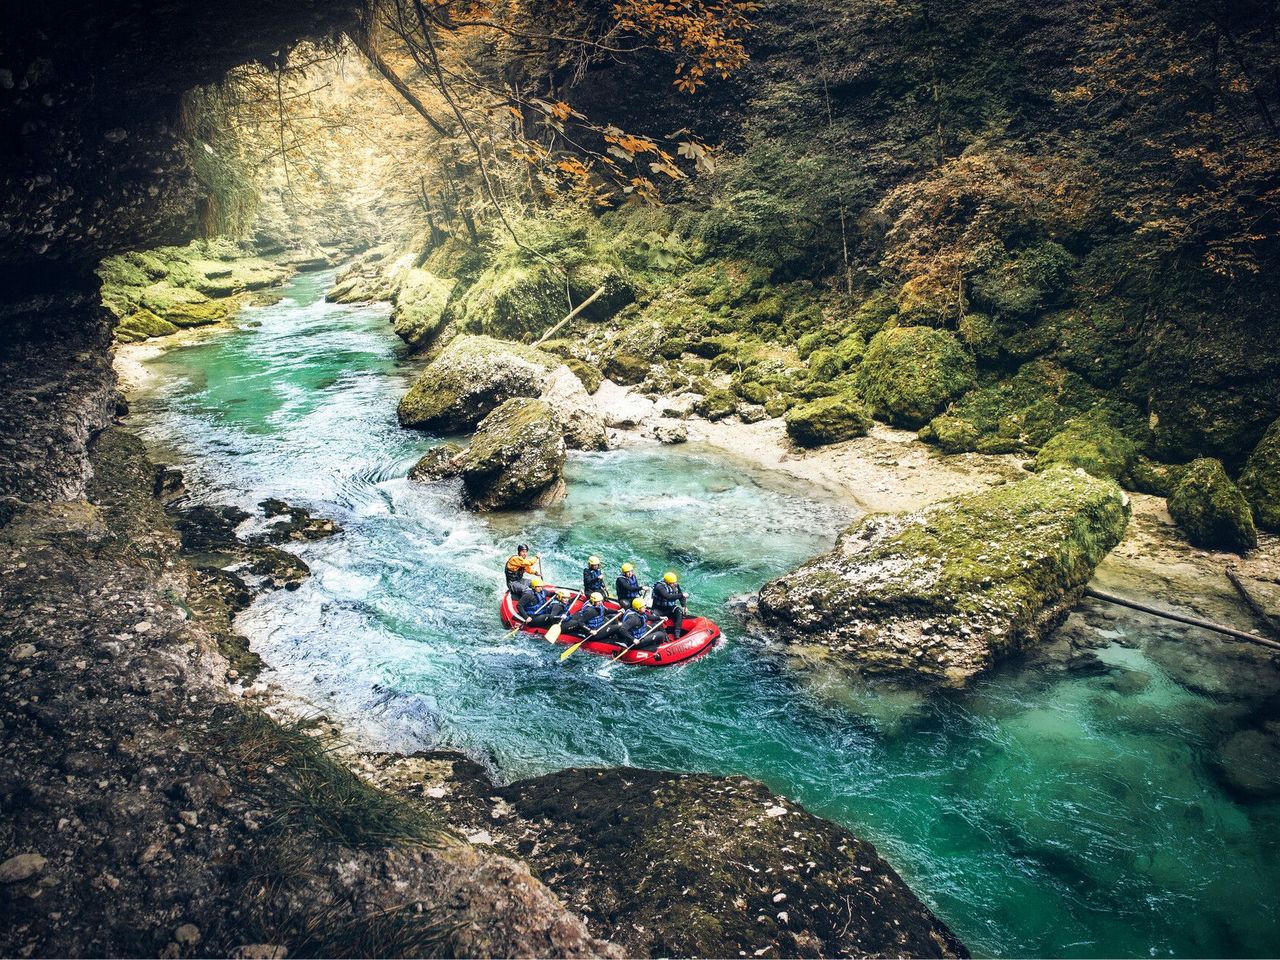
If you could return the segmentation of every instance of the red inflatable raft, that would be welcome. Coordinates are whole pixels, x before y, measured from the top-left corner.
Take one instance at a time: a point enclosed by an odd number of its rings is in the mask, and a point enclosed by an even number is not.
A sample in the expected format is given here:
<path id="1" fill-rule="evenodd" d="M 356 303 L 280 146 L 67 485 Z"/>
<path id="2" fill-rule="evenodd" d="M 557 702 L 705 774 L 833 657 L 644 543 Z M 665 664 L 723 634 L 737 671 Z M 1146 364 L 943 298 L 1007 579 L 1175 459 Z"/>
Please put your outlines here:
<path id="1" fill-rule="evenodd" d="M 706 653 L 720 638 L 721 632 L 714 622 L 702 617 L 689 617 L 683 621 L 683 633 L 679 640 L 667 640 L 654 649 L 644 650 L 630 650 L 618 659 L 621 663 L 653 667 L 665 667 L 692 660 Z M 587 640 L 579 650 L 614 659 L 626 647 L 613 642 Z M 515 603 L 509 592 L 504 592 L 500 605 L 500 614 L 503 623 L 509 630 L 517 625 Z M 558 644 L 568 646 L 579 642 L 583 637 L 562 633 L 557 640 Z M 576 613 L 585 602 L 580 594 L 575 594 L 570 606 L 570 613 Z M 618 603 L 607 599 L 603 605 L 610 611 L 609 619 L 613 618 L 620 608 Z M 543 628 L 523 628 L 523 632 L 543 637 L 547 631 Z"/>

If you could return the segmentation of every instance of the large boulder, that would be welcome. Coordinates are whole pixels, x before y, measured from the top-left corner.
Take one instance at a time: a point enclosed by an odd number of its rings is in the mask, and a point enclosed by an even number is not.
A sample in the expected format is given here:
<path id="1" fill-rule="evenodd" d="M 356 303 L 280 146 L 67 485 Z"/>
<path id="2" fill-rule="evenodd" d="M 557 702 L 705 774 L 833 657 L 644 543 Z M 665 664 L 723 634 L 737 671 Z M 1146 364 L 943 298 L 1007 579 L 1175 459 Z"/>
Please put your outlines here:
<path id="1" fill-rule="evenodd" d="M 429 346 L 441 330 L 446 307 L 455 282 L 442 278 L 426 270 L 414 268 L 406 272 L 402 281 L 394 294 L 391 321 L 395 332 L 414 351 L 421 350 Z"/>
<path id="2" fill-rule="evenodd" d="M 802 403 L 786 411 L 784 418 L 787 434 L 796 443 L 804 447 L 815 447 L 838 442 L 865 435 L 872 423 L 861 401 L 850 393 L 846 392 Z"/>
<path id="3" fill-rule="evenodd" d="M 1078 467 L 1095 476 L 1127 482 L 1137 462 L 1138 446 L 1121 428 L 1125 419 L 1103 406 L 1067 422 L 1063 430 L 1054 436 L 1039 449 L 1033 467 L 1039 471 L 1055 465 Z"/>
<path id="4" fill-rule="evenodd" d="M 890 328 L 880 332 L 871 340 L 858 373 L 858 385 L 874 414 L 898 425 L 915 428 L 922 426 L 946 403 L 962 394 L 974 385 L 976 374 L 975 360 L 951 332 L 924 326 Z"/>
<path id="5" fill-rule="evenodd" d="M 512 399 L 502 404 L 481 421 L 469 448 L 457 458 L 467 504 L 475 510 L 498 510 L 542 506 L 556 500 L 564 491 L 562 476 L 566 455 L 566 447 L 561 426 L 552 408 L 545 401 Z"/>
<path id="6" fill-rule="evenodd" d="M 1280 532 L 1280 419 L 1277 419 L 1269 428 L 1249 457 L 1239 479 L 1239 488 L 1249 502 L 1256 526 L 1275 532 Z"/>
<path id="7" fill-rule="evenodd" d="M 556 358 L 532 347 L 481 336 L 456 337 L 422 373 L 400 404 L 398 412 L 401 425 L 449 433 L 466 432 L 506 401 L 513 399 L 542 399 L 550 405 L 571 449 L 597 450 L 606 448 L 605 425 L 580 380 Z"/>
<path id="8" fill-rule="evenodd" d="M 1117 485 L 1076 470 L 1055 468 L 1027 479 L 933 505 L 914 513 L 870 515 L 844 532 L 833 551 L 766 585 L 759 596 L 762 622 L 784 641 L 826 647 L 864 672 L 960 684 L 1041 636 L 1061 619 L 1104 556 L 1119 542 L 1128 521 L 1129 502 Z"/>
<path id="9" fill-rule="evenodd" d="M 1257 533 L 1249 504 L 1242 493 L 1230 479 L 1220 461 L 1212 458 L 1200 458 L 1190 463 L 1182 473 L 1168 501 L 1169 513 L 1194 545 L 1206 548 L 1243 552 L 1257 546 Z"/>

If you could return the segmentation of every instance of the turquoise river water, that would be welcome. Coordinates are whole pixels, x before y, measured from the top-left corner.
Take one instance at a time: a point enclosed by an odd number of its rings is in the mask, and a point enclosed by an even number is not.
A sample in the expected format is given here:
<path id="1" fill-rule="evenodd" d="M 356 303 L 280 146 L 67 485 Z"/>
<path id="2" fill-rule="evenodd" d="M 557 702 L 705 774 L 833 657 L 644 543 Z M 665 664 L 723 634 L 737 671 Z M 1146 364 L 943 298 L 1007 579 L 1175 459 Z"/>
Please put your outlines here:
<path id="1" fill-rule="evenodd" d="M 339 521 L 344 535 L 301 548 L 314 574 L 299 591 L 270 593 L 243 615 L 240 623 L 281 683 L 345 722 L 373 746 L 409 750 L 439 746 L 469 751 L 506 781 L 574 765 L 624 765 L 750 775 L 871 840 L 979 956 L 1113 956 L 1274 955 L 1280 948 L 1280 815 L 1276 805 L 1238 803 L 1220 788 L 1208 764 L 1212 749 L 1244 711 L 1240 704 L 1161 666 L 1149 622 L 1110 620 L 1099 656 L 1116 670 L 1100 677 L 1010 667 L 969 690 L 905 704 L 871 688 L 833 699 L 739 629 L 726 602 L 828 547 L 851 513 L 820 495 L 697 448 L 641 448 L 571 456 L 568 501 L 545 511 L 482 517 L 461 510 L 453 487 L 411 485 L 406 471 L 438 438 L 398 428 L 394 409 L 416 367 L 402 360 L 384 308 L 329 305 L 321 299 L 331 273 L 297 277 L 277 305 L 243 311 L 237 325 L 148 361 L 153 378 L 134 404 L 133 422 L 160 456 L 185 469 L 203 499 L 246 506 L 276 495 Z M 551 577 L 576 582 L 587 553 L 634 561 L 650 579 L 672 564 L 682 569 L 695 609 L 721 622 L 727 641 L 699 662 L 663 671 L 611 667 L 584 654 L 563 663 L 542 640 L 506 638 L 496 618 L 501 563 L 519 540 L 533 543 Z"/>

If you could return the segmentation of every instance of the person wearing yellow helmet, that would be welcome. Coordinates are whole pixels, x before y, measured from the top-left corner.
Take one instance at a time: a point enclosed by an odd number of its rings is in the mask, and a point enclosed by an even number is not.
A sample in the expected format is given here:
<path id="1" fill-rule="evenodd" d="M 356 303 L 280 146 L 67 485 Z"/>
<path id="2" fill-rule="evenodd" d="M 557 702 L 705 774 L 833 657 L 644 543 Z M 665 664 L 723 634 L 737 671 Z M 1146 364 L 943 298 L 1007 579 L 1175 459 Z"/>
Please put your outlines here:
<path id="1" fill-rule="evenodd" d="M 565 621 L 564 632 L 571 635 L 584 638 L 598 631 L 606 625 L 609 612 L 603 603 L 604 597 L 601 592 L 597 591 L 589 594 L 586 601 L 580 608 Z"/>
<path id="2" fill-rule="evenodd" d="M 687 611 L 687 596 L 679 584 L 677 574 L 673 571 L 668 571 L 654 586 L 652 591 L 654 612 L 671 621 L 673 638 L 678 639 L 682 635 Z"/>
<path id="3" fill-rule="evenodd" d="M 540 588 L 531 587 L 521 599 L 518 609 L 526 626 L 546 628 L 561 620 L 568 610 L 567 591 L 559 591 L 552 585 L 539 582 Z M 564 594 L 563 600 L 559 594 Z"/>
<path id="4" fill-rule="evenodd" d="M 623 608 L 629 606 L 634 599 L 641 596 L 643 592 L 633 564 L 628 562 L 622 564 L 620 574 L 615 580 L 616 596 L 618 601 Z"/>
<path id="5" fill-rule="evenodd" d="M 648 611 L 642 598 L 635 596 L 627 606 L 618 622 L 601 635 L 601 639 L 628 649 L 653 649 L 668 639 L 666 633 L 661 629 L 664 619 Z"/>
<path id="6" fill-rule="evenodd" d="M 607 595 L 605 580 L 602 570 L 600 557 L 594 555 L 588 558 L 588 563 L 583 572 L 584 594 L 588 596 L 594 592 L 599 592 L 603 596 Z"/>

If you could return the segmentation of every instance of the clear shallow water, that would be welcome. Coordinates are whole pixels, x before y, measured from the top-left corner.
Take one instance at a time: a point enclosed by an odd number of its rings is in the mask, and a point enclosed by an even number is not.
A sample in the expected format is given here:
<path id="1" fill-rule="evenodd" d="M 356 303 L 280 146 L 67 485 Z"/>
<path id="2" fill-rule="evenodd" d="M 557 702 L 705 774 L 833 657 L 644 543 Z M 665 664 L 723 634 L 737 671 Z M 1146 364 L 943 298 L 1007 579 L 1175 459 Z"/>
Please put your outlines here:
<path id="1" fill-rule="evenodd" d="M 912 704 L 870 689 L 832 698 L 741 635 L 725 602 L 827 547 L 848 517 L 837 504 L 701 450 L 641 449 L 573 457 L 569 469 L 569 500 L 549 511 L 483 518 L 460 511 L 451 487 L 409 485 L 404 474 L 435 438 L 398 429 L 394 407 L 414 369 L 400 360 L 384 309 L 328 305 L 320 301 L 329 273 L 298 277 L 277 306 L 245 311 L 238 328 L 151 360 L 154 386 L 135 403 L 134 422 L 157 450 L 206 487 L 205 498 L 251 507 L 276 495 L 339 520 L 346 533 L 303 549 L 314 575 L 299 591 L 265 596 L 240 621 L 281 682 L 348 722 L 374 745 L 405 750 L 445 745 L 486 758 L 505 780 L 576 765 L 631 765 L 749 774 L 872 840 L 977 954 L 1067 956 L 1272 955 L 1279 947 L 1280 819 L 1276 804 L 1240 805 L 1223 793 L 1205 765 L 1210 749 L 1237 719 L 1241 706 L 1192 692 L 1159 666 L 1144 623 L 1121 620 L 1110 626 L 1119 644 L 1099 652 L 1119 673 L 1076 679 L 1016 668 L 999 672 L 970 691 Z M 678 562 L 696 609 L 720 621 L 728 642 L 686 667 L 649 671 L 614 668 L 581 653 L 563 665 L 544 642 L 506 636 L 495 618 L 501 563 L 519 540 L 534 543 L 551 575 L 575 582 L 587 553 L 635 561 L 649 577 Z"/>

